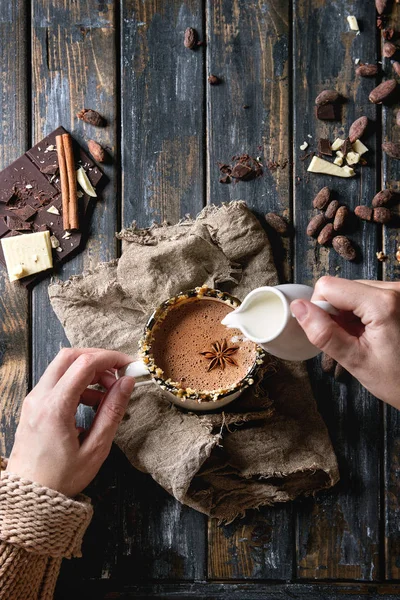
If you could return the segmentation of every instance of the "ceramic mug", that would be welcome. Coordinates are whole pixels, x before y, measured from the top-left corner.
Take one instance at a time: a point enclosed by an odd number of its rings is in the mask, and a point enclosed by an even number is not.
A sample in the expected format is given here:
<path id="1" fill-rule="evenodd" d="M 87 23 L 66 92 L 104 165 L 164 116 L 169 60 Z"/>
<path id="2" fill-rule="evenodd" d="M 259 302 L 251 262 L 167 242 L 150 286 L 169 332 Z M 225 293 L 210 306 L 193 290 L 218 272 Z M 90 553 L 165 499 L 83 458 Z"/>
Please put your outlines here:
<path id="1" fill-rule="evenodd" d="M 175 296 L 162 303 L 149 318 L 146 324 L 143 338 L 139 342 L 141 359 L 131 363 L 119 370 L 117 376 L 129 375 L 136 379 L 136 386 L 145 385 L 152 383 L 158 384 L 167 400 L 179 406 L 194 411 L 205 411 L 214 410 L 224 406 L 236 399 L 243 391 L 254 383 L 254 378 L 258 369 L 263 364 L 266 354 L 260 346 L 255 347 L 255 361 L 243 379 L 228 387 L 209 391 L 199 391 L 188 388 L 183 390 L 178 384 L 164 378 L 162 370 L 157 367 L 152 356 L 152 346 L 153 336 L 158 324 L 167 317 L 169 311 L 178 304 L 182 302 L 187 302 L 194 298 L 200 300 L 204 299 L 224 303 L 235 309 L 240 306 L 240 300 L 224 292 L 202 286 Z"/>

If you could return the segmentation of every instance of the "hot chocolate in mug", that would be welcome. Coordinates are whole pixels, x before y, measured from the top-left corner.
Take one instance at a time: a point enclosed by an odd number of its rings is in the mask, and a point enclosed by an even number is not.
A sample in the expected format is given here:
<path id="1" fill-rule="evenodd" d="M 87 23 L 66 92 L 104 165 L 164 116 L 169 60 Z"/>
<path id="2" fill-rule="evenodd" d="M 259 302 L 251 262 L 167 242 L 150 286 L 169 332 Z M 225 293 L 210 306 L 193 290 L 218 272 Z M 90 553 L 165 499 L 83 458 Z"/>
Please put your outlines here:
<path id="1" fill-rule="evenodd" d="M 192 411 L 210 411 L 224 406 L 236 399 L 243 391 L 254 383 L 257 371 L 264 362 L 266 354 L 261 347 L 247 339 L 239 330 L 228 328 L 221 324 L 223 318 L 240 306 L 240 301 L 229 294 L 203 286 L 177 295 L 163 302 L 153 313 L 147 321 L 143 338 L 139 342 L 141 360 L 136 361 L 119 370 L 118 376 L 128 375 L 135 377 L 137 386 L 153 383 L 159 385 L 167 399 L 177 405 Z M 173 371 L 173 378 L 168 371 Z"/>

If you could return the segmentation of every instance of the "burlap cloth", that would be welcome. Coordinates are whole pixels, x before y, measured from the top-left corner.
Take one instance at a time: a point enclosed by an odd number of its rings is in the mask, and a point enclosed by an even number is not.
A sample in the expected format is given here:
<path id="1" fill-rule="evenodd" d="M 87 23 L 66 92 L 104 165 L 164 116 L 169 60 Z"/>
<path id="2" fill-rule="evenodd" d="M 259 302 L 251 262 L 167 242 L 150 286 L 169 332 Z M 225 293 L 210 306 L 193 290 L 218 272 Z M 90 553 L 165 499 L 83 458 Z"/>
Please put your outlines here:
<path id="1" fill-rule="evenodd" d="M 134 392 L 126 416 L 119 429 L 115 441 L 137 469 L 149 474 L 175 498 L 199 511 L 228 522 L 249 509 L 284 501 L 331 486 L 338 480 L 338 467 L 325 424 L 317 411 L 304 364 L 274 361 L 266 367 L 265 377 L 222 412 L 201 414 L 188 413 L 167 402 L 156 384 L 138 387 Z M 257 219 L 241 201 L 218 207 L 206 207 L 195 220 L 188 219 L 176 225 L 154 226 L 143 231 L 133 226 L 118 235 L 123 241 L 123 254 L 119 260 L 99 265 L 96 270 L 48 287 L 51 302 L 72 346 L 97 346 L 137 354 L 137 344 L 148 316 L 161 301 L 178 293 L 204 284 L 227 291 L 241 299 L 252 289 L 262 285 L 276 285 L 278 281 L 268 238 Z"/>

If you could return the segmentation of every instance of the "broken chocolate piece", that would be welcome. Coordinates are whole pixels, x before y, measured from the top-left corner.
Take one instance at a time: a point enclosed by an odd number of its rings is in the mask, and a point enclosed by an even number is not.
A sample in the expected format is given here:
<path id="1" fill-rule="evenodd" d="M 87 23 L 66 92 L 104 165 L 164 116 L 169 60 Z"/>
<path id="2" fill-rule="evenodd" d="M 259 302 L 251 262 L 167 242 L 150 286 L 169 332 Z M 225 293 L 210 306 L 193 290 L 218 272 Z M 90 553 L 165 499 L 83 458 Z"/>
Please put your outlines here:
<path id="1" fill-rule="evenodd" d="M 37 209 L 29 205 L 27 205 L 22 208 L 18 209 L 8 209 L 13 212 L 11 216 L 17 218 L 22 221 L 27 221 L 33 217 L 37 212 Z"/>
<path id="2" fill-rule="evenodd" d="M 337 117 L 335 107 L 333 104 L 326 104 L 324 105 L 320 105 L 316 106 L 316 117 L 320 120 L 337 120 Z"/>
<path id="3" fill-rule="evenodd" d="M 320 138 L 318 142 L 318 149 L 319 153 L 324 155 L 331 156 L 332 156 L 332 152 L 331 145 L 329 139 L 324 138 Z"/>
<path id="4" fill-rule="evenodd" d="M 342 152 L 345 157 L 348 153 L 353 151 L 352 145 L 349 138 L 346 138 L 341 148 L 341 152 Z"/>
<path id="5" fill-rule="evenodd" d="M 5 221 L 8 228 L 8 229 L 12 230 L 21 231 L 31 230 L 32 226 L 31 223 L 24 222 L 17 218 L 16 217 L 6 216 Z"/>

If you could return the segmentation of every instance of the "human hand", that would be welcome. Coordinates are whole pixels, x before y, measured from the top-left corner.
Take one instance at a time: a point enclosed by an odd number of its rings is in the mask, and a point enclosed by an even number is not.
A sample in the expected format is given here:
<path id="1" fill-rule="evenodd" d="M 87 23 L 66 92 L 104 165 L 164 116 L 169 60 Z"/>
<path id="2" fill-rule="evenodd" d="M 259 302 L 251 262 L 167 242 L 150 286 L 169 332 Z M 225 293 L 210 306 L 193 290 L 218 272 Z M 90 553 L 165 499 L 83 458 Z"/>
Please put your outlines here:
<path id="1" fill-rule="evenodd" d="M 50 364 L 38 383 L 23 401 L 20 421 L 16 433 L 14 445 L 8 462 L 7 471 L 73 497 L 83 490 L 91 481 L 108 455 L 118 426 L 124 414 L 135 383 L 133 378 L 126 376 L 116 380 L 112 370 L 121 368 L 133 359 L 129 356 L 120 352 L 89 348 L 91 349 L 63 349 Z M 82 435 L 82 429 L 76 427 L 75 416 L 79 403 L 91 406 L 99 406 L 90 429 Z M 97 383 L 107 389 L 105 393 L 87 387 Z"/>
<path id="2" fill-rule="evenodd" d="M 337 317 L 331 317 L 324 311 L 310 302 L 302 300 L 296 300 L 291 303 L 291 309 L 310 341 L 316 346 L 333 358 L 359 380 L 362 385 L 378 398 L 400 409 L 400 385 L 398 351 L 400 347 L 400 283 L 372 281 L 353 281 L 332 277 L 322 277 L 316 284 L 312 300 L 326 300 L 341 311 Z"/>

